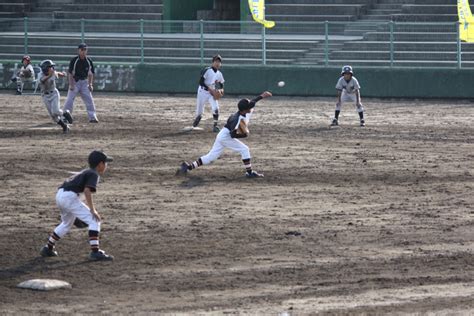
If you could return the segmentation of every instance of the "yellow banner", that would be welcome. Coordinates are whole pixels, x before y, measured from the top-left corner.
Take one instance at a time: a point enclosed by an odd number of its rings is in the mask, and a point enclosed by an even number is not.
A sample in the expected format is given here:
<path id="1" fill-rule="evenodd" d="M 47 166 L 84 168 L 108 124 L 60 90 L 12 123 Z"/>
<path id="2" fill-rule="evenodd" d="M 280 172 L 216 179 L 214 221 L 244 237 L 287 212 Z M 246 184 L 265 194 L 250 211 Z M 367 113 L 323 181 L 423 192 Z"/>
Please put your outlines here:
<path id="1" fill-rule="evenodd" d="M 461 40 L 468 42 L 474 42 L 474 21 L 468 0 L 457 0 L 457 4 L 459 23 L 459 35 Z"/>
<path id="2" fill-rule="evenodd" d="M 249 6 L 253 19 L 257 22 L 262 24 L 267 28 L 271 28 L 275 26 L 275 22 L 265 20 L 265 0 L 248 0 Z"/>

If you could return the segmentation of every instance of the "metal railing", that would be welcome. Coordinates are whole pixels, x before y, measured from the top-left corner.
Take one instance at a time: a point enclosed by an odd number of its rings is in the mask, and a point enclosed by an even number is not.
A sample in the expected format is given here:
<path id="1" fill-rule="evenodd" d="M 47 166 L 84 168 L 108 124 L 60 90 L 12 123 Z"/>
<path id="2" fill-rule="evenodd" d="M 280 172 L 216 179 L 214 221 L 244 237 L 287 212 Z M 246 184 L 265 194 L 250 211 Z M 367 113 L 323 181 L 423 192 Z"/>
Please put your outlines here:
<path id="1" fill-rule="evenodd" d="M 211 56 L 217 53 L 222 54 L 226 64 L 316 66 L 324 67 L 345 64 L 372 67 L 446 67 L 460 69 L 474 67 L 474 44 L 460 42 L 458 34 L 458 22 L 433 23 L 383 22 L 358 21 L 348 22 L 289 22 L 277 21 L 276 28 L 266 29 L 252 21 L 188 21 L 132 20 L 47 19 L 24 18 L 20 19 L 0 19 L 0 44 L 4 49 L 0 53 L 0 60 L 17 60 L 20 54 L 30 54 L 35 59 L 51 58 L 58 61 L 69 59 L 79 41 L 89 42 L 91 56 L 100 63 L 176 63 L 207 64 Z"/>

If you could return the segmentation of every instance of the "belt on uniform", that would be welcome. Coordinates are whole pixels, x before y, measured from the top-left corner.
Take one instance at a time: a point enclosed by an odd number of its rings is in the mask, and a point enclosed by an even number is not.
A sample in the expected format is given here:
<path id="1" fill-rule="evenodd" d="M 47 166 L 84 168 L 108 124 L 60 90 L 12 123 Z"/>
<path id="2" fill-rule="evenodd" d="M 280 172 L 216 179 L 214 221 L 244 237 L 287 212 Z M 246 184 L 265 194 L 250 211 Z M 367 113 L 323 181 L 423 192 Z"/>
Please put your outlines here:
<path id="1" fill-rule="evenodd" d="M 72 192 L 76 194 L 78 197 L 80 194 L 74 191 L 65 189 L 63 188 L 59 188 L 62 189 L 63 189 L 64 192 Z"/>
<path id="2" fill-rule="evenodd" d="M 204 87 L 205 86 L 201 86 L 200 85 L 201 89 L 208 91 L 208 88 Z"/>
<path id="3" fill-rule="evenodd" d="M 47 94 L 45 95 L 51 94 L 55 91 L 54 90 L 52 91 L 43 92 L 43 94 Z"/>

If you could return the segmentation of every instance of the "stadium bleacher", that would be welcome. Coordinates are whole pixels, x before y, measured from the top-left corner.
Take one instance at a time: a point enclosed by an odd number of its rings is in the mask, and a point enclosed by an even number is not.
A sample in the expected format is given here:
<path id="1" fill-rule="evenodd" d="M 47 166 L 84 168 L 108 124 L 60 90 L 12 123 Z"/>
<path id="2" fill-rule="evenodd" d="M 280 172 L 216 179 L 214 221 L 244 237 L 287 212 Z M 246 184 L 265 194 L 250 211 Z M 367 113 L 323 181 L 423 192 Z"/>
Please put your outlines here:
<path id="1" fill-rule="evenodd" d="M 266 64 L 337 65 L 348 63 L 365 66 L 388 65 L 393 57 L 392 66 L 421 66 L 438 61 L 440 66 L 452 66 L 456 64 L 457 43 L 456 30 L 457 12 L 456 4 L 446 0 L 352 0 L 349 4 L 344 0 L 266 0 L 266 19 L 277 21 L 277 28 L 267 30 L 266 41 Z M 80 18 L 88 19 L 84 26 L 85 38 L 90 45 L 93 58 L 100 62 L 122 62 L 137 63 L 141 60 L 139 19 L 145 19 L 144 61 L 154 63 L 199 63 L 201 45 L 197 21 L 184 23 L 182 27 L 183 33 L 163 32 L 163 1 L 156 0 L 29 0 L 18 3 L 11 0 L 0 0 L 3 19 L 0 23 L 4 32 L 0 34 L 0 60 L 16 60 L 23 51 L 24 40 L 22 19 L 10 20 L 4 19 L 28 16 L 28 52 L 36 60 L 51 58 L 58 60 L 68 60 L 76 45 L 81 27 Z M 245 32 L 234 25 L 219 25 L 205 24 L 204 58 L 208 58 L 217 52 L 224 55 L 227 63 L 238 64 L 262 64 L 262 45 L 259 25 L 255 24 Z M 474 61 L 474 51 L 469 43 L 462 43 L 462 59 L 467 65 Z M 209 10 L 199 12 L 198 18 L 217 19 L 219 15 Z M 325 43 L 325 21 L 329 26 L 329 45 Z M 46 43 L 44 32 L 50 32 Z M 390 57 L 390 47 L 396 51 Z M 252 20 L 249 14 L 247 20 Z"/>

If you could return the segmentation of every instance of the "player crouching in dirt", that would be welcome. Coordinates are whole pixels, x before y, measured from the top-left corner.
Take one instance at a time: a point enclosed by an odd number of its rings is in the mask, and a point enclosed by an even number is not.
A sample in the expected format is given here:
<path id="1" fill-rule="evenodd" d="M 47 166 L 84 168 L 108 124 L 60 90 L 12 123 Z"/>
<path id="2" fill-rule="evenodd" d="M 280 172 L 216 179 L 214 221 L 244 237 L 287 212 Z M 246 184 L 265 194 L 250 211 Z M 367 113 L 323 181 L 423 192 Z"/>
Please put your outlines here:
<path id="1" fill-rule="evenodd" d="M 273 96 L 270 92 L 266 91 L 259 96 L 251 100 L 245 99 L 241 99 L 238 103 L 238 111 L 229 117 L 223 129 L 217 134 L 214 144 L 209 153 L 199 158 L 195 161 L 191 163 L 183 162 L 177 172 L 177 175 L 181 174 L 185 174 L 198 167 L 209 164 L 219 158 L 225 148 L 228 148 L 241 154 L 242 160 L 246 169 L 246 177 L 250 178 L 263 177 L 263 175 L 252 170 L 250 152 L 248 146 L 241 142 L 238 138 L 245 138 L 249 135 L 248 125 L 253 109 L 258 101 L 264 98 Z"/>
<path id="2" fill-rule="evenodd" d="M 94 150 L 88 156 L 89 169 L 85 169 L 76 175 L 66 180 L 59 188 L 56 195 L 56 203 L 61 212 L 61 222 L 54 230 L 50 236 L 47 243 L 42 249 L 40 253 L 42 257 L 54 257 L 58 256 L 55 246 L 56 242 L 66 235 L 74 224 L 79 227 L 88 227 L 89 231 L 89 242 L 91 250 L 89 258 L 95 261 L 108 261 L 113 260 L 113 256 L 107 254 L 102 250 L 99 249 L 99 235 L 101 224 L 101 218 L 94 205 L 92 195 L 96 190 L 101 175 L 104 174 L 107 168 L 107 163 L 114 160 L 101 151 Z M 85 196 L 86 204 L 79 199 L 82 192 Z"/>
<path id="3" fill-rule="evenodd" d="M 337 95 L 337 100 L 335 112 L 335 116 L 330 126 L 338 126 L 338 120 L 342 105 L 343 102 L 355 102 L 359 116 L 360 120 L 360 126 L 363 127 L 365 126 L 364 115 L 364 109 L 361 102 L 360 91 L 360 86 L 358 80 L 353 75 L 353 70 L 351 66 L 347 65 L 342 67 L 341 76 L 338 80 L 336 85 Z"/>

